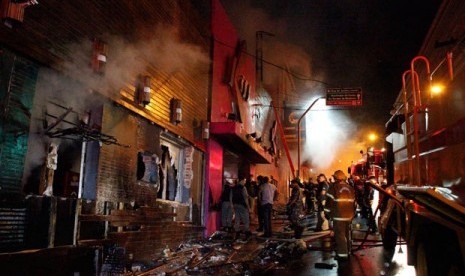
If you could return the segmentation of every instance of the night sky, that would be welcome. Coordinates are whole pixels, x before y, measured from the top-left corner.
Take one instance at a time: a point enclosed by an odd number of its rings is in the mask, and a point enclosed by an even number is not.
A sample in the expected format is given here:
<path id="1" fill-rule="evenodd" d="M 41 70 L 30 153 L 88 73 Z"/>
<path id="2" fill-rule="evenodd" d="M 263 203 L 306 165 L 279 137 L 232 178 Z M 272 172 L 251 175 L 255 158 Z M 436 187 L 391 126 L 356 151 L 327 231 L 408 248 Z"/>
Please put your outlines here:
<path id="1" fill-rule="evenodd" d="M 263 41 L 263 58 L 273 64 L 280 65 L 286 64 L 300 77 L 295 79 L 300 90 L 299 95 L 303 100 L 315 95 L 324 95 L 327 87 L 362 87 L 364 105 L 346 112 L 357 124 L 374 125 L 382 128 L 390 117 L 389 113 L 400 90 L 402 73 L 409 68 L 411 59 L 417 55 L 426 34 L 439 7 L 441 0 L 258 0 L 221 0 L 232 21 L 237 28 L 241 39 L 246 39 L 251 52 L 255 51 L 255 32 L 260 30 L 274 34 L 274 37 L 265 37 Z M 271 68 L 264 67 L 265 82 L 273 82 L 279 67 Z M 301 81 L 308 78 L 314 81 Z"/>

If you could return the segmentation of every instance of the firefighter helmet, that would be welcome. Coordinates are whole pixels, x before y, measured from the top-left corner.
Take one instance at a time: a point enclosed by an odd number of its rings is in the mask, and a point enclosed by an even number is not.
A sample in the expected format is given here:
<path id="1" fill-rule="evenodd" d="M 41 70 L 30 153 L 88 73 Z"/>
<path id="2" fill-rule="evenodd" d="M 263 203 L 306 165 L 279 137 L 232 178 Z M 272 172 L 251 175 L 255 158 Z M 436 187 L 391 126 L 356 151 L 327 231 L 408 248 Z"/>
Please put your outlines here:
<path id="1" fill-rule="evenodd" d="M 339 170 L 335 171 L 335 172 L 333 176 L 335 179 L 336 180 L 343 180 L 343 181 L 347 180 L 347 176 L 345 175 L 343 171 Z"/>

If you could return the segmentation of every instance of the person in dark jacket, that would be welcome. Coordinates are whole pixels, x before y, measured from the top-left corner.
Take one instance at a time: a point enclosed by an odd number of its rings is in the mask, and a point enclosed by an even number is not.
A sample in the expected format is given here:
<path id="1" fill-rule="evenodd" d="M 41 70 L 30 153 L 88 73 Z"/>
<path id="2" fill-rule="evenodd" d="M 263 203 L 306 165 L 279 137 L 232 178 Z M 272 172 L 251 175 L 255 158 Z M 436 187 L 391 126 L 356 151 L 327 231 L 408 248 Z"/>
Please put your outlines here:
<path id="1" fill-rule="evenodd" d="M 320 174 L 317 178 L 318 183 L 317 196 L 317 223 L 315 232 L 316 231 L 320 231 L 329 230 L 329 222 L 327 218 L 328 214 L 328 210 L 325 210 L 326 200 L 326 193 L 329 188 L 329 184 L 325 175 L 324 174 Z"/>
<path id="2" fill-rule="evenodd" d="M 248 198 L 249 198 L 245 184 L 246 179 L 242 177 L 237 183 L 231 190 L 232 192 L 232 201 L 235 214 L 235 222 L 234 229 L 236 234 L 234 239 L 238 239 L 241 233 L 245 233 L 245 239 L 250 238 L 251 234 L 249 227 L 250 227 L 250 219 L 249 214 L 250 210 Z M 240 230 L 241 222 L 243 225 L 243 231 Z"/>
<path id="3" fill-rule="evenodd" d="M 301 222 L 301 217 L 303 214 L 303 198 L 302 193 L 300 189 L 300 182 L 296 179 L 291 180 L 291 195 L 287 204 L 288 214 L 289 219 L 291 223 L 291 227 L 294 231 L 294 238 L 299 239 L 301 238 L 304 227 Z"/>
<path id="4" fill-rule="evenodd" d="M 369 231 L 372 233 L 376 233 L 378 230 L 376 225 L 376 221 L 374 215 L 372 207 L 374 196 L 374 190 L 370 184 L 375 185 L 377 185 L 377 182 L 375 176 L 370 176 L 364 184 L 363 197 L 363 207 L 366 211 L 367 225 L 368 223 Z"/>
<path id="5" fill-rule="evenodd" d="M 261 204 L 261 195 L 259 192 L 261 188 L 261 187 L 264 183 L 264 177 L 260 175 L 258 176 L 257 177 L 257 202 L 256 206 L 257 210 L 258 228 L 255 230 L 258 232 L 263 232 L 264 230 L 264 212 L 263 207 Z"/>
<path id="6" fill-rule="evenodd" d="M 315 194 L 316 190 L 315 189 L 315 185 L 312 178 L 310 178 L 308 182 L 304 183 L 304 191 L 305 203 L 305 207 L 307 214 L 314 214 L 316 210 L 315 205 L 316 199 Z"/>
<path id="7" fill-rule="evenodd" d="M 333 176 L 335 182 L 330 187 L 327 193 L 330 209 L 331 207 L 331 215 L 333 222 L 333 227 L 336 245 L 336 255 L 339 260 L 346 260 L 349 256 L 351 249 L 351 230 L 350 226 L 355 213 L 355 193 L 353 187 L 348 184 L 346 175 L 341 170 L 337 170 Z"/>
<path id="8" fill-rule="evenodd" d="M 365 185 L 364 180 L 363 180 L 358 176 L 354 176 L 353 178 L 355 195 L 357 206 L 358 204 L 358 208 L 360 211 L 360 215 L 364 218 L 366 219 L 367 217 L 367 211 L 364 205 L 363 199 L 364 197 L 364 187 Z"/>
<path id="9" fill-rule="evenodd" d="M 233 213 L 232 194 L 231 190 L 235 185 L 234 181 L 232 180 L 227 180 L 229 181 L 225 181 L 220 199 L 221 201 L 221 213 L 222 229 L 223 231 L 232 232 L 233 228 L 232 227 Z"/>

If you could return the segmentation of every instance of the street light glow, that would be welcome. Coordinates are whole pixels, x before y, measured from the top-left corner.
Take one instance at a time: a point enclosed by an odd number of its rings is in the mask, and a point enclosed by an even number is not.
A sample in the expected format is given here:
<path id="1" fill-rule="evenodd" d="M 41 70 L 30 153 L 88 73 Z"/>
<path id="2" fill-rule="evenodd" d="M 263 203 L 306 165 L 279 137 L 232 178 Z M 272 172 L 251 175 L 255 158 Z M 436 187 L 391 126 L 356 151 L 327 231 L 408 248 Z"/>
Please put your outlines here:
<path id="1" fill-rule="evenodd" d="M 377 139 L 377 135 L 375 133 L 371 133 L 368 135 L 368 139 L 372 142 L 376 141 Z"/>
<path id="2" fill-rule="evenodd" d="M 433 95 L 437 95 L 443 92 L 441 91 L 444 91 L 444 85 L 440 84 L 435 84 L 431 86 L 430 90 Z"/>

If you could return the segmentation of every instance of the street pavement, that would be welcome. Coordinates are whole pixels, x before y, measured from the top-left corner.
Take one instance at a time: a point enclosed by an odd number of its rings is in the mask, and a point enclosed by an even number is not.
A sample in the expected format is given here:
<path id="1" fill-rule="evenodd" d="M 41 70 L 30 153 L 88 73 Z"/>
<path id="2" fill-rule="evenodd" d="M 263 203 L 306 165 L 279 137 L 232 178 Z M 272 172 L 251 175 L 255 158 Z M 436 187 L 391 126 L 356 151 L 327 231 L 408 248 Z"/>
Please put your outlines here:
<path id="1" fill-rule="evenodd" d="M 314 232 L 314 226 L 316 223 L 316 218 L 310 219 L 310 224 L 307 228 L 302 238 L 307 243 L 308 251 L 300 258 L 289 262 L 283 265 L 277 266 L 263 274 L 270 275 L 366 275 L 410 276 L 416 274 L 413 266 L 407 266 L 406 246 L 403 244 L 399 245 L 392 251 L 388 251 L 383 248 L 380 233 L 367 233 L 366 221 L 360 217 L 356 217 L 353 222 L 354 227 L 353 236 L 352 254 L 347 261 L 339 261 L 335 259 L 335 253 L 333 249 L 332 231 Z M 284 238 L 292 238 L 292 233 L 287 226 L 288 222 L 284 220 L 275 220 L 273 224 L 274 234 L 272 239 L 278 240 Z M 255 233 L 257 236 L 256 240 L 260 241 L 260 233 Z M 358 223 L 359 227 L 355 227 Z"/>

